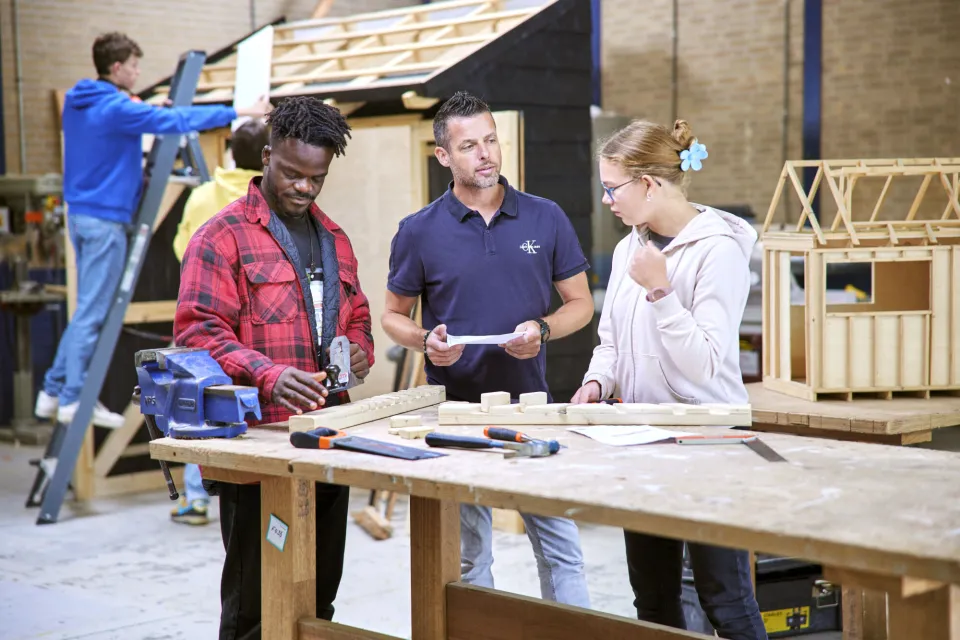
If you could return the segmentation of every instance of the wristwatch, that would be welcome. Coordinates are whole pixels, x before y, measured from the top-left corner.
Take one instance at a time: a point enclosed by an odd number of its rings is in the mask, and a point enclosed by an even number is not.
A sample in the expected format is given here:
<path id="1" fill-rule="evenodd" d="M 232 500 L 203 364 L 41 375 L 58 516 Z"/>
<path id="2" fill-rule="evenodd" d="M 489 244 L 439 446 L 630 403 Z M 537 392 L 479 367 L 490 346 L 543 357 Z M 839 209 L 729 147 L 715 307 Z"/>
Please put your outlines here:
<path id="1" fill-rule="evenodd" d="M 432 332 L 433 331 L 426 331 L 423 336 L 423 350 L 424 358 L 425 362 L 432 364 L 427 353 L 427 343 L 428 339 Z"/>
<path id="2" fill-rule="evenodd" d="M 540 339 L 541 345 L 545 343 L 549 340 L 550 334 L 550 328 L 548 323 L 544 320 L 540 318 L 536 318 L 534 321 L 538 323 L 540 327 Z"/>
<path id="3" fill-rule="evenodd" d="M 670 286 L 666 287 L 657 287 L 649 291 L 646 295 L 646 300 L 649 302 L 655 302 L 670 294 L 674 289 Z"/>

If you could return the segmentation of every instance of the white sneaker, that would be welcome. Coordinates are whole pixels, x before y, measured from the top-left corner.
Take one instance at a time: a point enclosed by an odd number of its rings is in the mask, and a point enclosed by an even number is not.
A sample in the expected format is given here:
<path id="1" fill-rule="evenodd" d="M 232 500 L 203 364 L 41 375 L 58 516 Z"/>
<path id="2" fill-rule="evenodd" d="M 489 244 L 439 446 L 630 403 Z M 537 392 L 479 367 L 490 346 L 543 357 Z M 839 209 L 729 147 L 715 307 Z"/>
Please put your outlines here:
<path id="1" fill-rule="evenodd" d="M 93 412 L 92 421 L 94 425 L 112 429 L 120 429 L 124 424 L 124 419 L 123 415 L 111 412 L 105 407 L 102 403 L 98 402 Z M 65 424 L 71 423 L 79 406 L 79 401 L 66 405 L 60 406 L 57 415 L 58 421 Z"/>
<path id="2" fill-rule="evenodd" d="M 41 390 L 38 394 L 35 407 L 35 416 L 42 419 L 50 419 L 57 415 L 58 403 L 58 397 L 47 394 L 45 391 Z"/>

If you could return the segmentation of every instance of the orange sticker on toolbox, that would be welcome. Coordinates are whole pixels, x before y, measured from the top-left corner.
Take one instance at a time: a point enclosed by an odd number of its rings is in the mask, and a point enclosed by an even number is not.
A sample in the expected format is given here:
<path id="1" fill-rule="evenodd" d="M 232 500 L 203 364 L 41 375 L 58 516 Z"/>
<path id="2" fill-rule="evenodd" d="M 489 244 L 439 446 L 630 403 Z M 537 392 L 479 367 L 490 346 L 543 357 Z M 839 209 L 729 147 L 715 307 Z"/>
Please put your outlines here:
<path id="1" fill-rule="evenodd" d="M 767 633 L 774 633 L 810 628 L 810 606 L 803 607 L 766 611 L 761 612 L 762 617 Z"/>

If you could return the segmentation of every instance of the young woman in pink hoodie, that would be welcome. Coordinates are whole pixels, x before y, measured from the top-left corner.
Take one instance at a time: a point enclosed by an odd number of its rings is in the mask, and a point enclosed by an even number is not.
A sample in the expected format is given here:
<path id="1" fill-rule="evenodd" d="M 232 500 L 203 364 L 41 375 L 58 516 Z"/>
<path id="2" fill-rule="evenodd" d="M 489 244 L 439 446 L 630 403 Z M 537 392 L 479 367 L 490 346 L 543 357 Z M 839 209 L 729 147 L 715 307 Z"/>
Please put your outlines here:
<path id="1" fill-rule="evenodd" d="M 728 213 L 687 201 L 686 188 L 691 172 L 700 170 L 707 153 L 684 120 L 678 120 L 672 128 L 637 120 L 616 133 L 602 145 L 599 155 L 599 173 L 605 193 L 603 200 L 631 231 L 616 247 L 599 326 L 600 343 L 573 403 L 591 402 L 615 396 L 632 403 L 748 403 L 739 365 L 739 328 L 750 288 L 749 258 L 758 233 L 743 220 Z M 688 547 L 700 603 L 720 637 L 736 640 L 766 640 L 767 636 L 753 590 L 748 552 L 693 543 Z M 639 619 L 685 629 L 681 598 L 683 541 L 624 531 L 629 575 Z"/>

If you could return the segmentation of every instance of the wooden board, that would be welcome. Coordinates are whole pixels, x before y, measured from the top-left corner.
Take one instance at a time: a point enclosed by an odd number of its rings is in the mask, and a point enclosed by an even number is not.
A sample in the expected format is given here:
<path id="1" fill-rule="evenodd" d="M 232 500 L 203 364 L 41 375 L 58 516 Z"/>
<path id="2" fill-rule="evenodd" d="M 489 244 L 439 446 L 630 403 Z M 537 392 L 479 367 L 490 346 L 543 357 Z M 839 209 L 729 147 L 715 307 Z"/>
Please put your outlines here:
<path id="1" fill-rule="evenodd" d="M 960 456 L 954 453 L 768 434 L 762 439 L 789 461 L 771 464 L 746 447 L 708 446 L 682 448 L 673 444 L 612 448 L 557 427 L 528 427 L 534 437 L 555 438 L 568 447 L 555 456 L 535 459 L 504 459 L 500 453 L 448 449 L 448 456 L 413 462 L 345 451 L 296 449 L 289 444 L 289 434 L 253 429 L 240 439 L 194 441 L 162 439 L 151 443 L 151 454 L 158 458 L 271 475 L 292 476 L 365 488 L 391 490 L 444 501 L 471 502 L 551 516 L 559 516 L 689 540 L 819 561 L 826 566 L 960 584 Z M 354 428 L 350 433 L 390 442 L 401 442 L 388 434 L 389 418 Z M 477 436 L 481 427 L 443 427 L 444 432 Z M 437 423 L 432 411 L 419 411 L 428 423 Z M 403 441 L 407 446 L 426 447 L 422 440 Z M 715 432 L 715 428 L 685 428 Z"/>
<path id="2" fill-rule="evenodd" d="M 458 402 L 448 402 L 439 406 L 439 425 L 496 425 L 511 426 L 534 425 L 646 425 L 669 426 L 752 426 L 750 405 L 740 405 L 638 404 L 626 403 L 615 405 L 598 404 L 580 405 L 561 403 L 542 405 L 502 404 L 490 407 L 488 411 L 484 411 L 481 404 Z"/>
<path id="3" fill-rule="evenodd" d="M 960 398 L 946 397 L 934 397 L 927 399 L 897 397 L 877 400 L 859 399 L 851 401 L 833 400 L 808 401 L 766 389 L 760 382 L 747 385 L 753 413 L 753 424 L 800 426 L 815 429 L 890 435 L 929 431 L 933 429 L 960 425 Z"/>
<path id="4" fill-rule="evenodd" d="M 436 405 L 444 401 L 446 396 L 444 387 L 437 385 L 425 385 L 365 399 L 347 404 L 291 417 L 288 421 L 290 432 L 311 430 L 320 427 L 335 429 L 345 429 L 361 424 Z"/>

